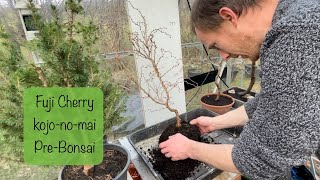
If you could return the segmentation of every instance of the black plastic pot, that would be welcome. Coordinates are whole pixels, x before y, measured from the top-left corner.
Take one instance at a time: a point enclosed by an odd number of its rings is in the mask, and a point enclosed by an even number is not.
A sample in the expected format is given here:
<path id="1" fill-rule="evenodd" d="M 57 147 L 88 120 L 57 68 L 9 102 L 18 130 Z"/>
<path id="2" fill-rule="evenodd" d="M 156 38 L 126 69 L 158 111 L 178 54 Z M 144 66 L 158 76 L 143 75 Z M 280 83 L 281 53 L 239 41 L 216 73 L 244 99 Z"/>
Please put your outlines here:
<path id="1" fill-rule="evenodd" d="M 104 150 L 115 150 L 119 151 L 124 154 L 127 158 L 127 161 L 125 166 L 121 172 L 112 180 L 127 180 L 127 171 L 131 160 L 130 156 L 129 151 L 122 146 L 115 144 L 105 144 L 104 146 Z M 64 167 L 60 172 L 58 178 L 58 180 L 64 180 L 62 179 L 64 172 L 64 171 L 66 167 Z"/>
<path id="2" fill-rule="evenodd" d="M 228 94 L 229 95 L 235 99 L 235 102 L 233 106 L 231 107 L 236 108 L 237 108 L 241 106 L 246 102 L 247 102 L 248 99 L 246 98 L 240 97 L 235 94 L 228 93 L 228 91 L 233 89 L 237 91 L 235 92 L 244 92 L 245 90 L 241 88 L 237 87 L 233 87 L 229 89 L 228 89 L 222 92 L 225 94 Z M 256 94 L 256 93 L 251 91 L 250 94 L 251 96 L 255 96 Z"/>

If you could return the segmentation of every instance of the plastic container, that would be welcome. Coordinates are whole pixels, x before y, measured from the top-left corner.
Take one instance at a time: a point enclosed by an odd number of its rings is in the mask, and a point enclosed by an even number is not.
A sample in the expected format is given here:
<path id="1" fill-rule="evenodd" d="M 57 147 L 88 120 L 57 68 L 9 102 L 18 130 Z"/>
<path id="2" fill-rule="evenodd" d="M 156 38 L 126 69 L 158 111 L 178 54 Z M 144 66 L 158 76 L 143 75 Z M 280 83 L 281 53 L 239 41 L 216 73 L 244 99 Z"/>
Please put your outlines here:
<path id="1" fill-rule="evenodd" d="M 237 87 L 233 87 L 229 89 L 228 89 L 222 92 L 225 94 L 227 94 L 234 98 L 235 102 L 232 107 L 235 108 L 237 108 L 241 106 L 246 102 L 247 102 L 248 99 L 247 98 L 239 97 L 237 96 L 239 95 L 228 93 L 229 90 L 234 90 L 239 93 L 240 92 L 244 92 L 245 90 L 241 88 Z M 256 93 L 251 91 L 250 94 L 250 95 L 254 97 L 256 94 Z"/>
<path id="2" fill-rule="evenodd" d="M 132 134 L 128 136 L 129 141 L 141 157 L 155 177 L 157 179 L 163 179 L 163 177 L 153 169 L 152 164 L 149 160 L 149 154 L 148 149 L 158 146 L 158 138 L 165 128 L 170 124 L 176 123 L 174 118 L 168 120 L 147 128 L 143 129 Z M 238 134 L 233 136 L 234 129 L 230 127 L 230 131 L 220 130 L 215 131 L 202 138 L 205 139 L 213 139 L 216 143 L 227 144 L 232 144 L 236 138 Z M 193 180 L 195 179 L 199 180 L 206 179 L 211 179 L 221 173 L 221 171 L 213 167 L 209 167 L 202 162 L 196 169 L 193 176 L 188 178 Z M 217 114 L 208 110 L 204 109 L 197 109 L 192 111 L 191 111 L 181 115 L 181 119 L 188 122 L 198 117 L 203 116 L 208 116 L 212 117 L 217 116 Z"/>

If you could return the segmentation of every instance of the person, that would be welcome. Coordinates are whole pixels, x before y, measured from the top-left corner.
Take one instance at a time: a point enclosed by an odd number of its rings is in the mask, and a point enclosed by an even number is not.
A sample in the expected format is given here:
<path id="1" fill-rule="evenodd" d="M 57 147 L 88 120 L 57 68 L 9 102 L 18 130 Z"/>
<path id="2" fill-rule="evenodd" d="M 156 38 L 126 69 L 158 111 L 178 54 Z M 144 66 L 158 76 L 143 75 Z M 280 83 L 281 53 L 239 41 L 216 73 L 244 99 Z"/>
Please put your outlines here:
<path id="1" fill-rule="evenodd" d="M 208 133 L 215 130 L 237 126 L 244 126 L 241 134 L 234 144 L 207 144 L 190 140 L 179 133 L 172 136 L 166 141 L 160 144 L 161 152 L 167 157 L 174 161 L 190 158 L 198 160 L 222 170 L 241 174 L 252 179 L 273 179 L 287 174 L 292 166 L 303 165 L 319 146 L 320 142 L 320 0 L 195 0 L 192 7 L 191 18 L 192 27 L 199 40 L 208 48 L 218 50 L 222 58 L 226 60 L 233 57 L 241 56 L 255 61 L 260 58 L 261 74 L 261 91 L 256 97 L 237 109 L 216 117 L 200 117 L 191 121 L 190 124 L 197 125 L 202 133 Z"/>

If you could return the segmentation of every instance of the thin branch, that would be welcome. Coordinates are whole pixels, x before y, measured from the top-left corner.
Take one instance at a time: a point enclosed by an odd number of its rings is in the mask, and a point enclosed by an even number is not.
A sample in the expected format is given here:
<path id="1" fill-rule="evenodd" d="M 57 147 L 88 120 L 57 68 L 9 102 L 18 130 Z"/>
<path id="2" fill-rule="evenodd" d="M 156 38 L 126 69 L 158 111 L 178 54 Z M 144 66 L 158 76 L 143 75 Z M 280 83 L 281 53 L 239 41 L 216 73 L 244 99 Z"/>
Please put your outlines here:
<path id="1" fill-rule="evenodd" d="M 0 70 L 0 75 L 5 82 L 9 85 L 11 85 L 11 84 L 5 77 Z"/>
<path id="2" fill-rule="evenodd" d="M 251 77 L 250 83 L 249 86 L 246 91 L 238 93 L 238 95 L 243 96 L 249 93 L 250 93 L 251 90 L 255 82 L 255 77 L 256 65 L 256 61 L 253 60 L 252 62 Z"/>
<path id="3" fill-rule="evenodd" d="M 226 62 L 223 60 L 221 60 L 220 63 L 219 67 L 220 67 L 217 74 L 215 78 L 215 84 L 217 88 L 218 92 L 217 93 L 217 97 L 216 95 L 215 101 L 219 100 L 221 93 L 220 78 L 223 72 Z"/>
<path id="4" fill-rule="evenodd" d="M 180 64 L 174 65 L 167 70 L 163 74 L 160 69 L 159 63 L 163 61 L 168 54 L 172 57 L 172 53 L 163 49 L 159 49 L 156 43 L 155 39 L 156 35 L 165 35 L 169 37 L 171 36 L 166 32 L 165 33 L 165 28 L 158 28 L 148 31 L 147 27 L 146 18 L 142 14 L 140 10 L 136 8 L 129 2 L 128 2 L 131 7 L 139 14 L 142 20 L 141 22 L 136 22 L 130 17 L 132 24 L 136 26 L 139 32 L 134 32 L 130 34 L 130 40 L 133 47 L 133 51 L 136 56 L 141 58 L 150 66 L 153 71 L 152 72 L 146 71 L 141 70 L 140 74 L 138 78 L 139 81 L 133 81 L 144 94 L 154 102 L 158 104 L 163 105 L 170 111 L 175 113 L 176 117 L 176 126 L 181 128 L 181 120 L 178 111 L 170 105 L 170 98 L 171 100 L 170 91 L 175 88 L 176 88 L 178 83 L 169 83 L 164 80 L 164 76 L 166 75 L 175 68 L 177 68 Z M 146 78 L 144 74 L 145 72 L 149 72 L 148 74 L 150 78 Z M 141 85 L 142 79 L 146 86 Z"/>

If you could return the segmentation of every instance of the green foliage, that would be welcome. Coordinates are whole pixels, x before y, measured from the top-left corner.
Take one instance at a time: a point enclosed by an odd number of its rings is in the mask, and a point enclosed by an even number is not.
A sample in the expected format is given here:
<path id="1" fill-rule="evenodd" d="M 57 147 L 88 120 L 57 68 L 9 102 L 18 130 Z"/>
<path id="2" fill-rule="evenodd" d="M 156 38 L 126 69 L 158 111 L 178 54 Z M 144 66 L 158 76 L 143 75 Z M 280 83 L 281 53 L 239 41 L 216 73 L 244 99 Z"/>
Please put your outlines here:
<path id="1" fill-rule="evenodd" d="M 20 49 L 17 45 L 13 43 L 9 40 L 10 36 L 4 32 L 3 28 L 0 28 L 0 55 L 1 59 L 0 62 L 0 132 L 0 140 L 1 156 L 12 159 L 18 160 L 22 157 L 23 151 L 23 120 L 22 97 L 24 87 L 37 86 L 41 84 L 35 73 L 32 73 L 33 68 L 24 62 Z"/>
<path id="2" fill-rule="evenodd" d="M 112 126 L 121 122 L 124 120 L 120 115 L 124 110 L 125 97 L 121 90 L 116 85 L 111 82 L 111 74 L 106 70 L 99 68 L 98 54 L 94 46 L 97 40 L 97 27 L 91 22 L 84 24 L 77 20 L 77 15 L 83 13 L 83 9 L 80 4 L 81 0 L 67 0 L 65 5 L 68 18 L 67 22 L 64 22 L 62 17 L 60 17 L 56 7 L 52 4 L 51 8 L 52 20 L 48 22 L 43 21 L 34 7 L 30 3 L 30 7 L 33 13 L 35 24 L 38 25 L 39 33 L 36 39 L 31 42 L 31 46 L 33 51 L 38 53 L 45 63 L 41 68 L 46 76 L 49 86 L 76 87 L 98 87 L 102 89 L 105 99 L 104 107 L 105 113 L 105 134 L 109 131 Z"/>
<path id="3" fill-rule="evenodd" d="M 83 12 L 83 7 L 80 5 L 81 1 L 82 0 L 68 0 L 65 2 L 66 10 L 66 11 L 70 11 L 72 15 L 73 14 L 79 14 Z"/>
<path id="4" fill-rule="evenodd" d="M 32 2 L 29 3 L 29 8 L 32 13 L 32 25 L 36 27 L 39 31 L 36 38 L 27 44 L 27 47 L 38 55 L 44 63 L 41 66 L 27 63 L 23 58 L 19 47 L 13 44 L 8 41 L 8 35 L 3 32 L 0 35 L 3 48 L 0 47 L 0 54 L 9 54 L 8 56 L 1 56 L 0 67 L 0 106 L 0 143 L 6 147 L 7 151 L 2 152 L 0 156 L 4 156 L 21 160 L 23 152 L 23 117 L 22 96 L 24 88 L 33 86 L 54 87 L 100 87 L 104 94 L 104 122 L 105 134 L 110 130 L 112 126 L 122 122 L 125 119 L 120 115 L 125 109 L 124 103 L 126 98 L 123 93 L 116 85 L 111 82 L 111 74 L 107 70 L 99 68 L 98 54 L 94 46 L 96 42 L 97 38 L 96 34 L 97 28 L 92 22 L 86 24 L 80 23 L 81 19 L 77 19 L 78 15 L 84 12 L 79 0 L 67 0 L 65 3 L 65 10 L 69 16 L 65 22 L 53 4 L 51 7 L 51 12 L 52 20 L 48 21 L 43 20 Z M 1 48 L 6 50 L 1 53 Z"/>

